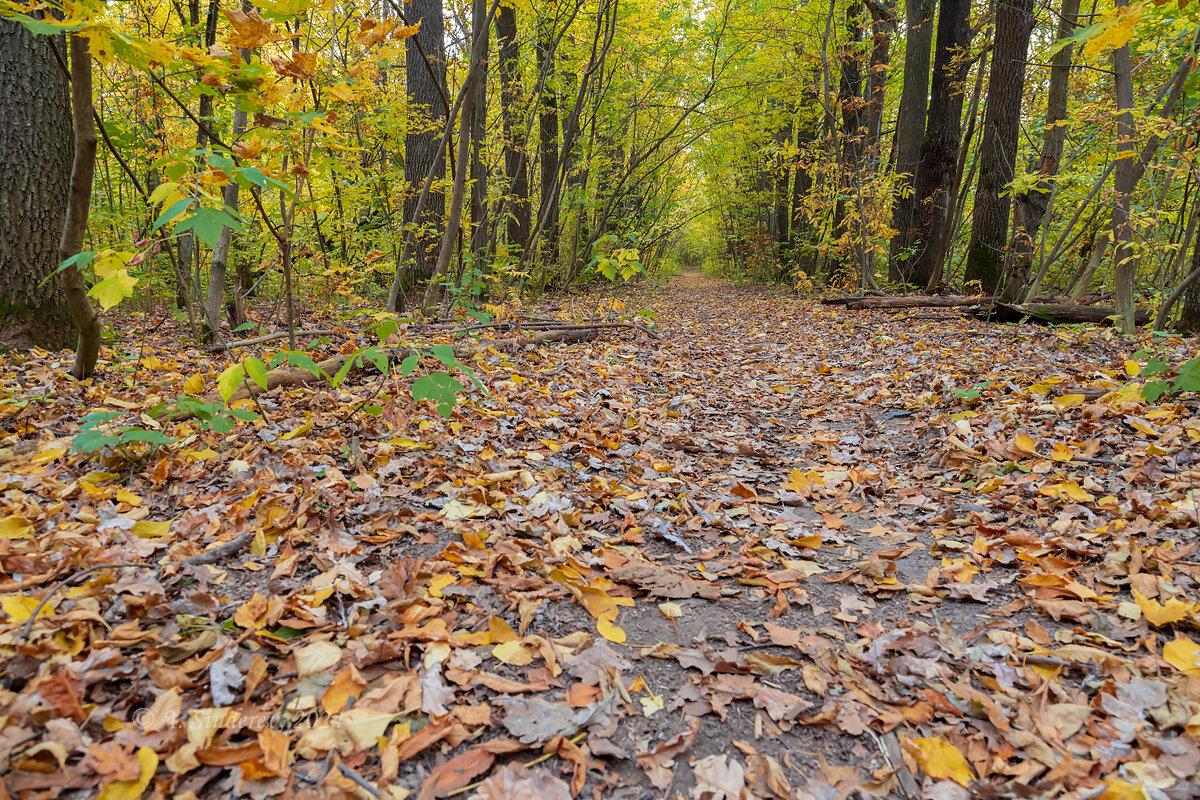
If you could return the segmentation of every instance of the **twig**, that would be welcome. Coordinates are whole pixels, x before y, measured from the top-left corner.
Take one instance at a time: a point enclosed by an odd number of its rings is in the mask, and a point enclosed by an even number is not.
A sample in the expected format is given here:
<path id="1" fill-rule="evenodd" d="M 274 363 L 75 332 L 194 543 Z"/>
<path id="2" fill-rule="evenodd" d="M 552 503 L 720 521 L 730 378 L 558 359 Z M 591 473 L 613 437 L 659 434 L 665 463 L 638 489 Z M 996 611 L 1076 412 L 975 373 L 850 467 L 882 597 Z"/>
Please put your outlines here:
<path id="1" fill-rule="evenodd" d="M 377 798 L 381 797 L 381 792 L 368 781 L 351 768 L 344 763 L 338 763 L 338 769 L 343 775 L 351 780 L 371 795 Z"/>
<path id="2" fill-rule="evenodd" d="M 226 352 L 238 347 L 246 347 L 288 337 L 288 331 L 278 331 L 273 333 L 249 339 L 243 339 L 210 346 L 208 350 L 212 352 Z M 319 329 L 315 330 L 300 330 L 295 332 L 295 336 L 321 336 L 334 335 L 335 331 L 328 329 Z"/>
<path id="3" fill-rule="evenodd" d="M 82 576 L 104 569 L 126 568 L 155 569 L 154 565 L 142 563 L 122 562 L 120 563 L 96 565 L 74 573 L 60 581 L 48 590 L 36 607 L 23 628 L 21 636 L 22 640 L 28 640 L 34 623 L 40 613 L 51 598 L 62 588 L 72 581 Z"/>
<path id="4" fill-rule="evenodd" d="M 238 552 L 253 541 L 254 533 L 247 532 L 238 535 L 230 541 L 199 554 L 183 559 L 180 563 L 180 567 L 187 567 L 212 564 L 222 560 Z"/>

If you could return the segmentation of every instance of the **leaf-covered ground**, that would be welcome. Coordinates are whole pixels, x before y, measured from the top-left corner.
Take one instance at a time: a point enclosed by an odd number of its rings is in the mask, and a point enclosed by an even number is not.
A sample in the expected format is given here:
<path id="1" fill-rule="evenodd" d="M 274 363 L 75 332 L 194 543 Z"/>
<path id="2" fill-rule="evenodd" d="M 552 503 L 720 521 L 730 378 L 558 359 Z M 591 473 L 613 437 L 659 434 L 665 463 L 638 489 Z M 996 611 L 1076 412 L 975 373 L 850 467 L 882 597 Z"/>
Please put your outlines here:
<path id="1" fill-rule="evenodd" d="M 65 379 L 66 354 L 5 355 L 0 410 L 0 659 L 0 768 L 10 797 L 260 797 L 697 798 L 982 797 L 1179 798 L 1200 795 L 1200 575 L 1196 396 L 1141 402 L 1133 348 L 1104 329 L 990 325 L 946 312 L 897 315 L 825 307 L 772 290 L 740 287 L 694 275 L 613 293 L 561 298 L 539 309 L 568 321 L 651 309 L 663 340 L 620 329 L 584 342 L 477 356 L 472 365 L 488 391 L 470 390 L 449 422 L 368 373 L 339 387 L 280 388 L 260 398 L 264 419 L 218 435 L 189 420 L 162 424 L 172 448 L 85 457 L 70 449 L 83 412 L 121 410 L 125 423 L 156 429 L 145 412 L 162 400 L 212 387 L 229 356 L 172 346 L 169 333 L 128 326 L 87 385 Z M 208 563 L 184 560 L 247 535 L 249 546 Z M 322 353 L 355 348 L 353 337 L 333 337 Z M 351 413 L 371 397 L 380 414 Z"/>

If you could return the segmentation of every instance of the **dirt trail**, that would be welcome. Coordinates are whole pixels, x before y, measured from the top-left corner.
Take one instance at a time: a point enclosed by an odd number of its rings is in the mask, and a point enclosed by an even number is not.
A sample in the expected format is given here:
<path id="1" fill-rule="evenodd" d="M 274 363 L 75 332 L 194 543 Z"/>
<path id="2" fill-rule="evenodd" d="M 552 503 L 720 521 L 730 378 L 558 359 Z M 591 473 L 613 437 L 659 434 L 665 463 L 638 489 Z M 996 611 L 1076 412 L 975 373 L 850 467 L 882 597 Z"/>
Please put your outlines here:
<path id="1" fill-rule="evenodd" d="M 1087 400 L 1127 382 L 1124 345 L 1103 331 L 990 325 L 948 313 L 914 319 L 821 306 L 776 289 L 740 285 L 694 273 L 547 302 L 538 313 L 647 320 L 664 338 L 626 334 L 475 360 L 485 392 L 470 388 L 451 421 L 371 386 L 276 391 L 260 398 L 272 421 L 227 437 L 208 434 L 121 478 L 44 440 L 7 466 L 11 539 L 0 557 L 15 587 L 59 565 L 172 561 L 251 532 L 255 550 L 216 568 L 119 570 L 63 601 L 22 639 L 8 602 L 0 647 L 12 715 L 3 735 L 8 793 L 89 791 L 101 780 L 79 734 L 57 727 L 68 769 L 18 755 L 44 738 L 52 676 L 69 670 L 70 694 L 107 720 L 80 728 L 111 753 L 152 749 L 164 763 L 154 779 L 162 795 L 319 797 L 368 785 L 382 796 L 509 797 L 514 779 L 547 800 L 567 797 L 567 784 L 594 798 L 1087 797 L 1126 797 L 1121 781 L 1145 779 L 1179 797 L 1195 796 L 1200 681 L 1187 677 L 1200 578 L 1194 547 L 1197 417 L 1194 399 L 1145 408 L 1130 394 Z M 63 417 L 103 403 L 141 413 L 151 401 L 114 379 L 78 387 L 47 372 Z M 232 723 L 201 743 L 181 724 L 146 730 L 140 719 L 173 702 L 177 719 L 209 719 L 221 707 L 267 723 Z M 497 765 L 540 761 L 514 778 Z M 186 361 L 163 345 L 159 369 Z M 381 408 L 374 418 L 350 413 L 369 400 Z M 180 439 L 196 431 L 178 423 L 166 430 Z M 33 360 L 18 366 L 25 377 L 46 366 Z M 135 519 L 163 527 L 136 536 Z M 370 734 L 344 728 L 347 712 Z"/>

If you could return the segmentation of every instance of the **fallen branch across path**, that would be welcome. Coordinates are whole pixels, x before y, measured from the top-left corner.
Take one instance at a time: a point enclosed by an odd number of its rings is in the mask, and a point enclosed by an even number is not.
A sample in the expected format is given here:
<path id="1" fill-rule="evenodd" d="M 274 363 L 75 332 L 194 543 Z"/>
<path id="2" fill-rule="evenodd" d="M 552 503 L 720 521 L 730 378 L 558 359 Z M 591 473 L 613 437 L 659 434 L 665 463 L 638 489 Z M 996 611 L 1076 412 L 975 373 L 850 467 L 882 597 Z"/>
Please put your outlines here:
<path id="1" fill-rule="evenodd" d="M 592 339 L 600 333 L 596 326 L 582 329 L 554 330 L 545 331 L 526 338 L 511 338 L 495 340 L 482 340 L 477 343 L 463 343 L 454 346 L 455 356 L 462 361 L 467 361 L 477 354 L 486 353 L 491 349 L 504 353 L 513 353 L 547 343 L 572 343 Z M 284 366 L 269 371 L 266 376 L 266 388 L 251 383 L 235 392 L 228 401 L 232 402 L 284 386 L 304 385 L 323 382 L 346 366 L 357 355 L 352 353 L 335 356 L 317 363 L 318 374 L 302 367 Z M 411 355 L 426 353 L 426 348 L 404 346 L 381 349 L 391 365 Z M 171 421 L 178 421 L 194 416 L 191 412 L 180 410 L 166 417 Z M 351 367 L 348 375 L 364 367 L 374 366 L 364 359 L 361 363 Z M 204 402 L 219 402 L 221 398 L 217 395 L 209 395 Z"/>

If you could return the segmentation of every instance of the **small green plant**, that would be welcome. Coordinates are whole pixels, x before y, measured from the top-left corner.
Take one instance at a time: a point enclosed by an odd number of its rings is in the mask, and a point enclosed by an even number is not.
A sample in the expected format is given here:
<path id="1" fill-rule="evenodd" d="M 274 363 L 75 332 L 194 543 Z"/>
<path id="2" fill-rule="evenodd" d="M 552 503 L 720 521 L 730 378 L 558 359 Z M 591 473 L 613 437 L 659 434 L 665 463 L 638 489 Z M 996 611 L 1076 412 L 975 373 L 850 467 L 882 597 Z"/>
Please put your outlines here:
<path id="1" fill-rule="evenodd" d="M 81 419 L 81 432 L 72 439 L 72 446 L 76 451 L 84 453 L 107 451 L 117 454 L 125 461 L 132 463 L 150 458 L 161 447 L 173 444 L 176 440 L 160 431 L 133 425 L 117 425 L 112 423 L 121 416 L 120 412 L 91 412 Z"/>
<path id="2" fill-rule="evenodd" d="M 1142 397 L 1150 402 L 1155 402 L 1164 395 L 1200 391 L 1200 356 L 1197 356 L 1179 365 L 1173 367 L 1159 358 L 1151 357 L 1140 374 L 1146 377 L 1165 376 L 1160 380 L 1149 381 L 1142 389 Z"/>

